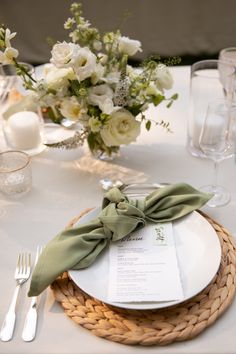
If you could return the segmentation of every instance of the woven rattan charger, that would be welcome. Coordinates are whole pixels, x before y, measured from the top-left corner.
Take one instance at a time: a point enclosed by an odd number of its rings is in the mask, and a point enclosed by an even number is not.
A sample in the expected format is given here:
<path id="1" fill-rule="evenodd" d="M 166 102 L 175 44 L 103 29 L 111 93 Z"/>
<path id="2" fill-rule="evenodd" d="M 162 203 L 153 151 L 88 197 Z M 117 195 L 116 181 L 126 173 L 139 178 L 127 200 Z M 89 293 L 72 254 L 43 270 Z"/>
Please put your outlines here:
<path id="1" fill-rule="evenodd" d="M 209 285 L 199 294 L 187 301 L 178 305 L 164 309 L 156 310 L 125 310 L 107 305 L 91 297 L 85 293 L 70 280 L 66 272 L 51 285 L 56 299 L 62 306 L 68 316 L 78 324 L 89 330 L 94 334 L 109 340 L 129 345 L 141 345 L 145 346 L 154 345 L 166 345 L 176 341 L 181 341 L 188 340 L 196 336 L 217 320 L 224 311 L 228 308 L 232 301 L 235 293 L 236 285 L 236 247 L 232 238 L 227 230 L 218 223 L 205 214 L 202 214 L 214 228 L 220 240 L 222 251 L 222 256 L 220 266 L 216 275 Z M 73 226 L 81 217 L 90 210 L 87 210 L 71 221 L 68 228 Z"/>

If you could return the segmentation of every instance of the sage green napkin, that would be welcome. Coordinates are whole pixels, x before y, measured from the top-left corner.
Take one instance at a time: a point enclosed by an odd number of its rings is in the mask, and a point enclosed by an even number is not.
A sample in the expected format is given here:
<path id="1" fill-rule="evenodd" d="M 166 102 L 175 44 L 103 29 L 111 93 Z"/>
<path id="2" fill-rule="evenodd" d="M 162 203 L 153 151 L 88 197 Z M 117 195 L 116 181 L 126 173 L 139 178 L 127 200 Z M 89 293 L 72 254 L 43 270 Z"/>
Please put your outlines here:
<path id="1" fill-rule="evenodd" d="M 147 221 L 154 222 L 166 222 L 177 219 L 204 205 L 212 196 L 198 191 L 186 184 L 176 184 L 155 190 L 143 200 L 131 200 L 118 189 L 114 188 L 107 192 L 102 205 L 102 210 L 96 218 L 85 224 L 81 224 L 77 227 L 64 231 L 58 235 L 48 243 L 40 257 L 32 276 L 29 296 L 37 296 L 63 272 L 72 269 L 78 269 L 85 268 L 92 264 L 103 249 L 108 245 L 110 241 L 114 242 L 121 239 L 133 231 L 145 226 Z"/>

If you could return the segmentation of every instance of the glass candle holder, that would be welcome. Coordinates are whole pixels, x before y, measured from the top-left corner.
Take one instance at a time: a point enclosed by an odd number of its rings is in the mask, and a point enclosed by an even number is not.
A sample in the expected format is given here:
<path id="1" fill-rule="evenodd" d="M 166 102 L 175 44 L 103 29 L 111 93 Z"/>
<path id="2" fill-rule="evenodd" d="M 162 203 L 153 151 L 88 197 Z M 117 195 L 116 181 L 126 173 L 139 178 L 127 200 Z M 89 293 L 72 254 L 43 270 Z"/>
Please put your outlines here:
<path id="1" fill-rule="evenodd" d="M 32 178 L 30 162 L 30 156 L 25 153 L 21 151 L 7 151 L 0 153 L 0 190 L 4 195 L 11 196 L 20 196 L 26 193 L 31 189 L 32 183 Z"/>
<path id="2" fill-rule="evenodd" d="M 2 122 L 3 131 L 7 147 L 10 149 L 23 151 L 30 155 L 34 155 L 40 153 L 45 147 L 43 143 L 44 139 L 44 124 L 37 96 L 33 92 L 28 94 L 24 88 L 21 77 L 17 76 L 15 67 L 12 65 L 2 65 L 0 68 L 0 98 Z M 33 78 L 34 76 L 34 68 L 29 64 L 25 63 L 21 63 L 26 69 Z"/>

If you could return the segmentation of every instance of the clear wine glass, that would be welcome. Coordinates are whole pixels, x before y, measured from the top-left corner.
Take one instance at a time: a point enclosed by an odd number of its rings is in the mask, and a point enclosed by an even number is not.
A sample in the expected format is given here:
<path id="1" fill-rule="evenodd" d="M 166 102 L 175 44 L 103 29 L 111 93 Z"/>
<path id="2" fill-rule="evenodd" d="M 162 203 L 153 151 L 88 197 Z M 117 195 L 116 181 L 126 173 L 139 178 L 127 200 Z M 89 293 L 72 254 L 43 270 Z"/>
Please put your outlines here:
<path id="1" fill-rule="evenodd" d="M 214 183 L 200 188 L 202 191 L 213 194 L 213 196 L 207 204 L 208 206 L 213 207 L 222 206 L 228 204 L 230 200 L 230 193 L 223 187 L 218 185 L 218 174 L 219 164 L 221 161 L 234 155 L 235 145 L 235 127 L 236 109 L 236 105 L 228 102 L 227 100 L 216 100 L 209 103 L 204 124 L 201 131 L 199 141 L 199 146 L 208 158 L 214 161 L 214 168 L 215 178 Z"/>

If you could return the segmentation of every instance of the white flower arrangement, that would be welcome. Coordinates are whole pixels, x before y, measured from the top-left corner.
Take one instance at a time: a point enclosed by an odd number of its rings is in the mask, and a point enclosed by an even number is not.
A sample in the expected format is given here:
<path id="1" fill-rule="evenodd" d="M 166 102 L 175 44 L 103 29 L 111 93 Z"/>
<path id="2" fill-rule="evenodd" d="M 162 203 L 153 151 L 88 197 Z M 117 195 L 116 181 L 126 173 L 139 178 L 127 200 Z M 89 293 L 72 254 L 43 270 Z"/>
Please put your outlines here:
<path id="1" fill-rule="evenodd" d="M 9 29 L 2 26 L 0 30 L 0 64 L 12 64 L 16 66 L 18 74 L 23 77 L 25 87 L 36 95 L 43 109 L 53 121 L 59 123 L 65 118 L 81 124 L 81 130 L 75 134 L 79 145 L 87 139 L 90 148 L 92 152 L 110 154 L 117 151 L 122 144 L 129 144 L 135 141 L 140 132 L 140 125 L 143 121 L 148 131 L 151 127 L 152 121 L 144 116 L 149 104 L 158 105 L 166 99 L 168 108 L 177 98 L 177 93 L 169 98 L 165 98 L 165 90 L 172 88 L 173 79 L 167 66 L 157 60 L 150 59 L 143 62 L 140 69 L 134 68 L 128 64 L 128 58 L 135 55 L 138 51 L 142 51 L 140 42 L 121 35 L 120 31 L 106 33 L 102 36 L 97 29 L 92 27 L 88 21 L 83 18 L 80 4 L 75 3 L 71 5 L 72 17 L 65 22 L 64 28 L 70 31 L 69 35 L 70 41 L 58 42 L 52 47 L 50 63 L 45 66 L 43 77 L 37 82 L 17 60 L 18 51 L 12 47 L 10 41 L 17 33 L 11 33 Z M 162 121 L 153 123 L 169 128 L 169 124 Z"/>

